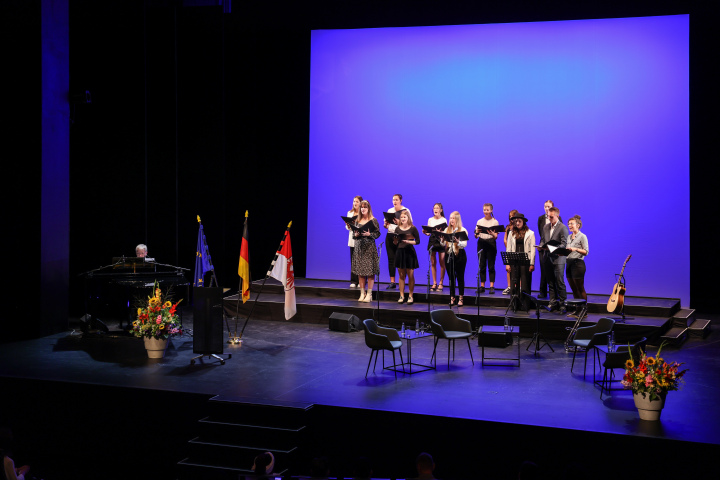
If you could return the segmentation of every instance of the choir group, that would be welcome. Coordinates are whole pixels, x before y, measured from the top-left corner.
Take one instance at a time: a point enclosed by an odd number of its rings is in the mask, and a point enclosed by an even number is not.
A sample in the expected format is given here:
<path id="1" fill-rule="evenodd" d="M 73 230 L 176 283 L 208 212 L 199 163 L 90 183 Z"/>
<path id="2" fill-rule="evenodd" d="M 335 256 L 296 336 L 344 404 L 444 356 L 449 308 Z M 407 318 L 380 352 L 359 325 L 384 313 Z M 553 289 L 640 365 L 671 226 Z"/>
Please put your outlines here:
<path id="1" fill-rule="evenodd" d="M 544 203 L 545 213 L 538 218 L 538 242 L 535 232 L 529 229 L 527 218 L 516 210 L 510 211 L 508 227 L 502 226 L 494 216 L 492 203 L 483 204 L 483 217 L 476 222 L 473 232 L 477 242 L 476 254 L 480 271 L 480 293 L 486 292 L 486 280 L 489 280 L 488 293 L 495 294 L 497 247 L 498 236 L 504 233 L 503 240 L 506 252 L 519 254 L 515 264 L 505 266 L 508 285 L 503 294 L 517 295 L 520 310 L 527 311 L 529 307 L 525 293 L 531 294 L 532 273 L 538 260 L 541 276 L 539 299 L 550 297 L 549 309 L 566 314 L 566 275 L 574 297 L 588 299 L 584 288 L 585 266 L 584 257 L 589 254 L 588 239 L 580 230 L 583 224 L 579 215 L 572 217 L 566 226 L 553 202 L 549 200 Z M 395 194 L 392 198 L 393 206 L 383 213 L 383 228 L 387 230 L 385 240 L 390 280 L 387 290 L 397 288 L 396 269 L 399 286 L 399 303 L 413 304 L 415 281 L 414 271 L 419 265 L 415 246 L 420 245 L 420 232 L 428 237 L 428 248 L 433 283 L 429 290 L 443 292 L 443 281 L 447 271 L 450 291 L 450 305 L 463 306 L 465 268 L 467 264 L 466 246 L 470 237 L 458 211 L 453 211 L 447 220 L 441 203 L 433 204 L 433 215 L 420 230 L 416 227 L 410 210 L 402 205 L 402 194 Z M 349 232 L 348 244 L 351 258 L 351 287 L 360 287 L 359 302 L 371 302 L 374 279 L 380 270 L 376 241 L 381 235 L 380 226 L 369 202 L 360 196 L 355 196 L 352 208 L 343 219 Z M 406 283 L 408 287 L 408 297 L 404 296 Z"/>

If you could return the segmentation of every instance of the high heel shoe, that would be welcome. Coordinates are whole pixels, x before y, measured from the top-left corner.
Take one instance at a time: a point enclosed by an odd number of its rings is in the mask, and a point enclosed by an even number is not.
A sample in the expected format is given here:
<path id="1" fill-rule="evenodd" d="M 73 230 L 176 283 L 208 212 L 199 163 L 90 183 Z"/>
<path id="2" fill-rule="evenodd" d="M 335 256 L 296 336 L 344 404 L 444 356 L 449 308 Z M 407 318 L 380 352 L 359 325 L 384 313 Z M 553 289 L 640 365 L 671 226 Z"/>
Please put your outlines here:
<path id="1" fill-rule="evenodd" d="M 459 296 L 459 299 L 458 306 L 464 306 L 463 297 L 464 296 Z"/>
<path id="2" fill-rule="evenodd" d="M 430 289 L 430 291 L 436 291 L 438 286 L 436 285 L 438 284 L 433 284 Z"/>
<path id="3" fill-rule="evenodd" d="M 367 303 L 372 302 L 372 291 L 370 290 L 368 290 L 366 294 L 366 295 L 362 301 Z"/>
<path id="4" fill-rule="evenodd" d="M 361 289 L 360 296 L 358 300 L 358 302 L 360 302 L 364 301 L 364 297 L 366 296 L 366 291 Z"/>
<path id="5" fill-rule="evenodd" d="M 439 283 L 437 289 L 437 291 L 442 291 L 443 289 L 443 284 L 441 283 Z"/>
<path id="6" fill-rule="evenodd" d="M 451 308 L 454 304 L 455 306 L 455 297 L 451 297 L 450 299 L 449 306 L 451 306 Z"/>

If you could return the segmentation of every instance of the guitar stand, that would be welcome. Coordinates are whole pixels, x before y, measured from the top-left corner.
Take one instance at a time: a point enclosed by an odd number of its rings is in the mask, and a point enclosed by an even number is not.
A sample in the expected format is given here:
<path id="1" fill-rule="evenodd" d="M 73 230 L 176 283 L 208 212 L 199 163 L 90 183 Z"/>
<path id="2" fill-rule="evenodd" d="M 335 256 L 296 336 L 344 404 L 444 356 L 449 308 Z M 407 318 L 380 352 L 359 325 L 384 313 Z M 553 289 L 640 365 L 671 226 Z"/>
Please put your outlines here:
<path id="1" fill-rule="evenodd" d="M 617 323 L 625 323 L 627 319 L 628 320 L 634 320 L 634 317 L 626 317 L 624 313 L 624 303 L 623 301 L 623 305 L 620 312 L 619 311 L 620 318 L 606 317 L 612 319 Z M 624 275 L 620 274 L 615 274 L 617 278 L 617 282 L 623 281 L 622 282 L 622 284 L 625 285 L 625 279 Z"/>

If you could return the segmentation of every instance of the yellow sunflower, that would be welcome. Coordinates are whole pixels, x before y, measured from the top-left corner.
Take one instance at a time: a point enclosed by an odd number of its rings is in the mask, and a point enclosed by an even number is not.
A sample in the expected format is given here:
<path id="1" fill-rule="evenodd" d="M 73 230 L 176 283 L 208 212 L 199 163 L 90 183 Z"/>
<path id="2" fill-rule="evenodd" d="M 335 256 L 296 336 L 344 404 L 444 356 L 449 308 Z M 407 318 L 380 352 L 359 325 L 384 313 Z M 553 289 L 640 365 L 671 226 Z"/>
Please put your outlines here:
<path id="1" fill-rule="evenodd" d="M 631 369 L 635 367 L 634 361 L 632 359 L 628 359 L 625 363 L 625 368 L 627 369 Z"/>
<path id="2" fill-rule="evenodd" d="M 646 361 L 648 365 L 655 365 L 656 361 L 653 357 L 648 357 Z"/>
<path id="3" fill-rule="evenodd" d="M 152 297 L 154 298 L 150 298 L 148 303 L 151 308 L 156 306 L 159 305 L 160 301 L 160 299 L 156 297 Z"/>
<path id="4" fill-rule="evenodd" d="M 138 316 L 142 314 L 142 308 L 138 308 L 137 313 Z"/>
<path id="5" fill-rule="evenodd" d="M 170 308 L 172 305 L 173 304 L 169 301 L 167 301 L 163 304 L 163 308 Z"/>

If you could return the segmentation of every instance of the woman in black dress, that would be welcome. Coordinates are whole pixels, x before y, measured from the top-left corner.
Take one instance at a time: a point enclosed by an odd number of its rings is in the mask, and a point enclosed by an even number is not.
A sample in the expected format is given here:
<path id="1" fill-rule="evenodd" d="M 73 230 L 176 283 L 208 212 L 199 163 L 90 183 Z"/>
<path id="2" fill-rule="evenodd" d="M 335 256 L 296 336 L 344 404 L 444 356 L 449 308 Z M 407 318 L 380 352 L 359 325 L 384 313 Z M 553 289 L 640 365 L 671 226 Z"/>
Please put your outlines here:
<path id="1" fill-rule="evenodd" d="M 358 276 L 361 292 L 358 301 L 363 302 L 372 302 L 372 290 L 374 282 L 374 276 L 379 274 L 379 259 L 375 241 L 380 235 L 378 220 L 373 216 L 371 207 L 368 201 L 364 200 L 360 204 L 360 213 L 355 224 L 359 228 L 370 222 L 374 225 L 374 232 L 354 233 L 355 239 L 355 245 L 353 255 L 353 267 L 352 272 Z M 367 283 L 367 291 L 364 290 Z"/>
<path id="2" fill-rule="evenodd" d="M 418 230 L 413 224 L 411 215 L 408 210 L 403 210 L 400 215 L 400 222 L 395 231 L 396 236 L 392 240 L 397 246 L 395 261 L 395 266 L 398 270 L 399 278 L 400 297 L 397 303 L 401 303 L 405 302 L 404 293 L 405 280 L 407 276 L 408 281 L 409 295 L 407 301 L 408 306 L 414 303 L 413 297 L 415 282 L 414 271 L 419 265 L 414 245 L 420 245 L 420 239 Z"/>

